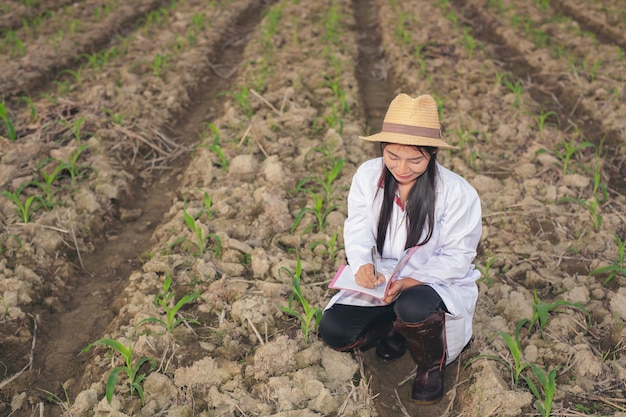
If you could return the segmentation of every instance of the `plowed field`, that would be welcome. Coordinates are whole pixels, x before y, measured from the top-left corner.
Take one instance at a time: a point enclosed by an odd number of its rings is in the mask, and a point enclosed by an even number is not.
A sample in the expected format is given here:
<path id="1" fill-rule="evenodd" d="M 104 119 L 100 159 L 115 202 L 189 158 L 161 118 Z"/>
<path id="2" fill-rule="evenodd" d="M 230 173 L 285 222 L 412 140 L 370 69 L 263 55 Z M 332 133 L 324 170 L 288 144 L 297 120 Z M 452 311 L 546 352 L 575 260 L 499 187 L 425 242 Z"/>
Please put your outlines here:
<path id="1" fill-rule="evenodd" d="M 0 8 L 0 416 L 539 416 L 626 415 L 626 264 L 623 251 L 626 238 L 626 90 L 626 6 L 622 0 L 457 0 L 351 0 L 204 0 L 2 0 Z M 436 405 L 418 407 L 409 400 L 414 363 L 409 356 L 382 367 L 371 350 L 354 355 L 330 350 L 317 339 L 314 313 L 334 294 L 327 284 L 344 260 L 342 231 L 348 186 L 356 168 L 379 151 L 356 136 L 378 131 L 389 101 L 399 92 L 433 95 L 439 103 L 445 138 L 461 150 L 440 152 L 441 163 L 464 176 L 478 191 L 483 205 L 483 234 L 475 263 L 482 273 L 472 343 L 446 371 L 445 398 Z"/>

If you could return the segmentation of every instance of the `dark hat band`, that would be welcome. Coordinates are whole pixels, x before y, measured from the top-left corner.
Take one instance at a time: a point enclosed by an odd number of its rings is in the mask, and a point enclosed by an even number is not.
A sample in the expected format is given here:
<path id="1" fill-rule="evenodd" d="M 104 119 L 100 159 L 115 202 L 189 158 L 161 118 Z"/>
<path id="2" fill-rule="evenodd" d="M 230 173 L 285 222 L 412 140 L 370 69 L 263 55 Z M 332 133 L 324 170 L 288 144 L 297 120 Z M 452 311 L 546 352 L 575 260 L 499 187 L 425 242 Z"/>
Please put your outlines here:
<path id="1" fill-rule="evenodd" d="M 441 133 L 440 129 L 431 128 L 416 126 L 394 123 L 384 122 L 382 126 L 382 130 L 383 132 L 404 134 L 409 135 L 426 137 L 430 138 L 441 139 Z"/>

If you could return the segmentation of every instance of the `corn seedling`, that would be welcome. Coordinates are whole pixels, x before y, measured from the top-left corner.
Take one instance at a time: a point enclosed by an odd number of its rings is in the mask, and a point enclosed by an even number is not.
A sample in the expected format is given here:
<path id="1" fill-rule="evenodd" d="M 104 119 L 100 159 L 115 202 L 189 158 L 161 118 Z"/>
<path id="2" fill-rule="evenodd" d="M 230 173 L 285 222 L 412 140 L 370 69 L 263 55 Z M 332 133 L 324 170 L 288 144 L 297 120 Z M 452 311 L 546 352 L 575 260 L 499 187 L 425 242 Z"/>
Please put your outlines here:
<path id="1" fill-rule="evenodd" d="M 598 268 L 590 272 L 591 275 L 595 275 L 608 273 L 608 275 L 603 282 L 603 286 L 607 284 L 617 276 L 620 275 L 626 278 L 626 266 L 624 262 L 625 250 L 624 241 L 617 235 L 615 235 L 616 243 L 618 247 L 618 257 L 613 261 L 611 265 L 606 266 Z"/>
<path id="2" fill-rule="evenodd" d="M 330 241 L 326 242 L 322 241 L 317 241 L 311 244 L 310 248 L 313 250 L 320 245 L 326 248 L 322 253 L 328 255 L 333 263 L 335 262 L 337 258 L 338 252 L 344 248 L 344 247 L 338 244 L 339 232 L 335 232 L 331 237 Z"/>
<path id="3" fill-rule="evenodd" d="M 582 207 L 588 210 L 592 218 L 593 222 L 593 228 L 597 233 L 600 229 L 602 224 L 603 217 L 601 211 L 601 207 L 596 197 L 588 200 L 582 199 L 572 199 L 575 201 Z"/>
<path id="4" fill-rule="evenodd" d="M 187 322 L 196 324 L 200 324 L 196 319 L 183 317 L 176 319 L 177 314 L 182 307 L 193 302 L 200 297 L 199 294 L 194 293 L 185 295 L 181 299 L 174 303 L 174 292 L 171 288 L 171 277 L 167 273 L 163 286 L 162 292 L 156 295 L 154 301 L 154 306 L 161 306 L 165 313 L 165 320 L 154 317 L 150 317 L 142 320 L 135 326 L 138 327 L 145 323 L 156 323 L 162 325 L 165 329 L 167 333 L 172 334 L 175 328 L 182 323 Z"/>
<path id="5" fill-rule="evenodd" d="M 14 31 L 9 30 L 4 33 L 2 38 L 2 42 L 0 44 L 0 53 L 8 53 L 13 59 L 19 58 L 25 55 L 25 48 L 23 43 L 17 36 Z"/>
<path id="6" fill-rule="evenodd" d="M 282 11 L 279 7 L 274 7 L 267 13 L 266 17 L 266 21 L 262 37 L 265 47 L 269 49 L 272 45 L 271 41 L 277 29 L 280 20 L 282 16 Z"/>
<path id="7" fill-rule="evenodd" d="M 324 207 L 324 198 L 319 196 L 315 192 L 307 191 L 313 200 L 313 207 L 304 207 L 299 211 L 294 220 L 291 230 L 292 234 L 296 230 L 305 215 L 309 213 L 315 217 L 316 223 L 313 223 L 306 227 L 303 233 L 307 233 L 316 228 L 319 232 L 323 231 L 327 224 L 326 220 L 329 214 L 336 209 L 338 205 L 334 204 L 327 208 Z"/>
<path id="8" fill-rule="evenodd" d="M 157 53 L 151 63 L 152 72 L 157 78 L 161 78 L 163 73 L 165 70 L 169 60 L 172 56 L 170 54 L 164 55 Z"/>
<path id="9" fill-rule="evenodd" d="M 407 19 L 407 15 L 405 13 L 401 13 L 399 17 L 399 21 L 394 32 L 396 37 L 400 44 L 404 45 L 408 45 L 411 41 L 411 37 L 408 31 L 406 30 L 405 23 Z"/>
<path id="10" fill-rule="evenodd" d="M 217 156 L 219 160 L 216 165 L 224 171 L 228 170 L 229 163 L 227 158 L 220 144 L 220 133 L 217 127 L 211 123 L 205 124 L 212 132 L 214 136 L 211 144 L 201 144 L 196 147 L 205 148 L 212 152 Z M 203 133 L 203 137 L 204 135 L 207 133 Z"/>
<path id="11" fill-rule="evenodd" d="M 503 0 L 489 0 L 488 8 L 494 8 L 496 9 L 497 13 L 501 13 L 503 12 L 505 8 L 503 2 Z"/>
<path id="12" fill-rule="evenodd" d="M 308 176 L 300 180 L 295 187 L 295 192 L 306 191 L 320 192 L 323 194 L 325 203 L 330 203 L 335 189 L 334 183 L 339 176 L 346 162 L 345 158 L 341 157 L 337 158 L 333 157 L 331 148 L 325 146 L 313 148 L 312 151 L 318 152 L 325 156 L 330 168 L 329 170 L 324 164 L 322 170 L 322 175 Z M 314 187 L 306 186 L 313 183 Z"/>
<path id="13" fill-rule="evenodd" d="M 204 211 L 208 219 L 211 219 L 213 216 L 213 211 L 211 210 L 212 204 L 212 200 L 209 194 L 205 191 L 204 191 L 203 195 Z"/>
<path id="14" fill-rule="evenodd" d="M 526 319 L 523 319 L 518 322 L 518 326 L 523 326 L 528 324 L 528 329 L 532 330 L 535 324 L 539 324 L 539 328 L 542 333 L 547 325 L 548 319 L 551 312 L 564 308 L 573 308 L 579 310 L 585 314 L 587 323 L 586 329 L 587 331 L 591 323 L 591 316 L 582 304 L 565 300 L 559 300 L 549 304 L 539 300 L 536 289 L 533 293 L 534 304 L 533 305 L 533 314 L 530 320 Z"/>
<path id="15" fill-rule="evenodd" d="M 15 127 L 13 122 L 9 116 L 7 107 L 6 107 L 4 99 L 0 104 L 0 119 L 5 130 L 8 139 L 14 142 L 17 138 L 17 135 Z"/>
<path id="16" fill-rule="evenodd" d="M 59 161 L 65 171 L 66 169 L 70 175 L 72 188 L 76 185 L 77 178 L 88 168 L 86 168 L 78 165 L 77 163 L 78 159 L 83 152 L 88 148 L 88 144 L 81 144 L 74 153 L 69 153 L 67 161 Z"/>
<path id="17" fill-rule="evenodd" d="M 215 243 L 214 253 L 217 257 L 221 256 L 221 240 L 217 234 L 213 233 L 204 233 L 202 227 L 196 223 L 196 221 L 186 210 L 186 201 L 183 208 L 183 214 L 185 223 L 190 231 L 195 235 L 196 241 L 186 239 L 196 246 L 198 250 L 197 255 L 202 257 L 205 253 L 206 249 L 206 242 L 211 238 Z"/>
<path id="18" fill-rule="evenodd" d="M 477 44 L 475 40 L 471 34 L 469 33 L 469 29 L 465 28 L 463 32 L 463 35 L 462 42 L 466 50 L 469 59 L 472 59 L 473 53 L 477 46 Z"/>
<path id="19" fill-rule="evenodd" d="M 16 211 L 21 220 L 25 223 L 29 222 L 33 213 L 37 211 L 41 206 L 40 200 L 40 196 L 35 195 L 27 196 L 23 203 L 19 197 L 24 189 L 28 184 L 23 184 L 17 188 L 15 192 L 11 192 L 7 190 L 2 191 L 0 194 L 5 196 L 14 203 Z"/>
<path id="20" fill-rule="evenodd" d="M 295 317 L 300 321 L 301 327 L 305 337 L 305 343 L 308 343 L 310 332 L 316 332 L 322 317 L 322 310 L 318 308 L 311 306 L 309 302 L 302 293 L 301 284 L 301 276 L 302 270 L 300 257 L 297 257 L 296 269 L 295 273 L 286 267 L 280 267 L 279 272 L 284 271 L 288 273 L 291 278 L 292 284 L 292 292 L 289 297 L 288 307 L 280 306 L 281 310 L 291 316 Z M 302 312 L 296 310 L 294 306 L 294 300 L 297 300 L 300 305 Z"/>
<path id="21" fill-rule="evenodd" d="M 63 400 L 57 395 L 47 390 L 39 388 L 37 389 L 47 394 L 45 401 L 49 403 L 58 405 L 62 409 L 64 414 L 71 415 L 70 409 L 72 405 L 70 400 L 69 395 L 65 386 L 62 386 L 65 400 Z"/>
<path id="22" fill-rule="evenodd" d="M 515 80 L 515 82 L 511 81 L 512 76 L 508 75 L 502 78 L 502 80 L 505 87 L 509 89 L 510 92 L 514 94 L 515 98 L 514 102 L 514 106 L 519 109 L 521 106 L 522 102 L 523 86 L 520 80 Z"/>
<path id="23" fill-rule="evenodd" d="M 437 94 L 433 94 L 433 97 L 437 105 L 438 115 L 440 120 L 444 119 L 443 118 L 443 112 L 445 105 L 445 98 L 438 96 Z"/>
<path id="24" fill-rule="evenodd" d="M 485 264 L 484 268 L 482 268 L 478 265 L 476 265 L 476 268 L 480 271 L 482 276 L 481 277 L 479 281 L 480 281 L 484 282 L 490 289 L 493 285 L 493 278 L 490 274 L 491 267 L 494 262 L 498 257 L 497 255 L 490 258 L 489 258 Z"/>
<path id="25" fill-rule="evenodd" d="M 534 383 L 530 377 L 524 377 L 524 380 L 535 397 L 536 399 L 534 404 L 540 412 L 541 417 L 548 417 L 551 415 L 551 411 L 553 400 L 556 390 L 556 380 L 557 372 L 560 367 L 554 368 L 547 373 L 532 362 L 529 366 L 533 374 L 539 383 L 539 387 Z"/>
<path id="26" fill-rule="evenodd" d="M 452 23 L 455 30 L 459 29 L 458 28 L 458 19 L 454 11 L 449 11 L 446 15 L 446 16 Z"/>
<path id="27" fill-rule="evenodd" d="M 137 393 L 141 400 L 142 404 L 144 403 L 144 397 L 143 388 L 141 384 L 145 378 L 146 374 L 140 373 L 140 368 L 146 363 L 150 365 L 149 370 L 154 370 L 156 367 L 156 362 L 154 358 L 146 357 L 140 357 L 137 361 L 133 361 L 132 348 L 132 343 L 127 347 L 119 341 L 105 338 L 101 338 L 93 342 L 79 352 L 82 353 L 86 352 L 91 348 L 98 345 L 108 346 L 113 351 L 117 351 L 122 357 L 124 361 L 124 366 L 118 367 L 114 367 L 109 376 L 106 383 L 106 390 L 105 390 L 107 402 L 111 403 L 114 390 L 119 378 L 119 372 L 127 374 L 130 393 L 131 396 Z"/>
<path id="28" fill-rule="evenodd" d="M 248 89 L 242 86 L 238 91 L 235 91 L 231 94 L 241 109 L 244 115 L 251 119 L 254 113 L 253 107 L 250 98 L 250 93 Z"/>
<path id="29" fill-rule="evenodd" d="M 522 361 L 523 351 L 519 339 L 519 334 L 522 324 L 518 323 L 515 330 L 515 338 L 506 333 L 501 331 L 497 333 L 504 341 L 510 353 L 510 359 L 504 357 L 500 355 L 486 355 L 488 354 L 479 355 L 469 360 L 466 366 L 468 366 L 475 361 L 479 359 L 487 359 L 494 360 L 502 364 L 510 371 L 511 377 L 511 382 L 514 389 L 519 385 L 520 378 L 522 378 L 522 371 L 532 365 Z"/>
<path id="30" fill-rule="evenodd" d="M 22 96 L 19 100 L 20 102 L 22 101 L 26 103 L 30 111 L 30 117 L 33 122 L 37 119 L 37 111 L 35 106 L 33 102 L 30 98 L 26 96 Z M 0 112 L 1 114 L 1 109 Z"/>
<path id="31" fill-rule="evenodd" d="M 65 169 L 65 165 L 62 163 L 58 163 L 56 167 L 49 173 L 44 169 L 44 165 L 49 161 L 47 159 L 38 164 L 37 168 L 43 180 L 44 181 L 32 181 L 31 184 L 36 186 L 44 192 L 44 196 L 40 200 L 45 209 L 51 209 L 54 205 L 53 198 L 55 194 L 55 191 L 53 187 L 53 183 Z"/>
<path id="32" fill-rule="evenodd" d="M 540 134 L 541 136 L 546 125 L 547 119 L 551 116 L 557 118 L 557 123 L 558 121 L 558 116 L 556 112 L 552 111 L 544 111 L 542 110 L 539 115 L 537 115 L 534 119 L 537 124 L 539 136 Z"/>
<path id="33" fill-rule="evenodd" d="M 324 18 L 325 34 L 325 42 L 330 45 L 334 45 L 338 44 L 339 36 L 338 31 L 340 19 L 340 13 L 337 5 L 334 1 L 332 5 L 328 10 Z"/>
<path id="34" fill-rule="evenodd" d="M 556 148 L 551 149 L 551 153 L 559 159 L 561 163 L 562 170 L 562 174 L 565 175 L 568 173 L 569 166 L 572 158 L 581 151 L 585 148 L 592 147 L 596 146 L 592 143 L 587 141 L 577 144 L 575 144 L 573 139 L 570 141 L 563 141 L 558 144 Z M 536 152 L 539 154 L 547 151 L 545 149 L 541 149 Z"/>
<path id="35" fill-rule="evenodd" d="M 77 59 L 85 58 L 87 62 L 87 66 L 91 67 L 95 71 L 102 71 L 104 64 L 104 54 L 97 52 L 90 54 L 81 54 Z"/>
<path id="36" fill-rule="evenodd" d="M 115 113 L 111 110 L 106 108 L 102 110 L 110 117 L 111 117 L 111 121 L 116 125 L 121 126 L 123 126 L 124 122 L 124 116 L 119 113 Z"/>
<path id="37" fill-rule="evenodd" d="M 71 123 L 63 119 L 59 119 L 59 123 L 66 127 L 73 137 L 78 145 L 80 146 L 82 140 L 84 136 L 91 135 L 91 132 L 81 132 L 83 126 L 86 119 L 82 116 L 74 119 Z"/>
<path id="38" fill-rule="evenodd" d="M 594 61 L 590 66 L 585 58 L 585 60 L 581 64 L 583 72 L 585 72 L 589 81 L 592 82 L 596 80 L 598 69 L 599 71 L 601 64 L 602 66 L 602 61 L 598 59 Z"/>
<path id="39" fill-rule="evenodd" d="M 533 35 L 533 39 L 534 43 L 537 48 L 541 48 L 545 47 L 548 43 L 549 36 L 545 31 L 536 29 L 532 31 Z"/>

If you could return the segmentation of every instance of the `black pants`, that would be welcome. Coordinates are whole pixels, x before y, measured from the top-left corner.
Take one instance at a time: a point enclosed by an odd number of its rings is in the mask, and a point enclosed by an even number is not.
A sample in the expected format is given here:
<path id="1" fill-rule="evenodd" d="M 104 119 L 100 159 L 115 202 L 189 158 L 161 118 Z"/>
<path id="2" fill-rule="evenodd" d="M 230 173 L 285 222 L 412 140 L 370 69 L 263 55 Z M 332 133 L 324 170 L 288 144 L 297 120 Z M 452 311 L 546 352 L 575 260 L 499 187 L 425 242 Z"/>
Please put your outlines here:
<path id="1" fill-rule="evenodd" d="M 388 305 L 372 307 L 355 306 L 340 304 L 335 304 L 324 312 L 319 328 L 320 335 L 326 344 L 335 349 L 340 349 L 351 345 L 371 327 L 378 325 L 384 322 L 393 322 L 397 317 L 407 323 L 419 323 L 433 314 L 442 310 L 447 312 L 447 308 L 441 298 L 434 289 L 426 285 L 417 285 L 402 292 L 395 301 Z"/>

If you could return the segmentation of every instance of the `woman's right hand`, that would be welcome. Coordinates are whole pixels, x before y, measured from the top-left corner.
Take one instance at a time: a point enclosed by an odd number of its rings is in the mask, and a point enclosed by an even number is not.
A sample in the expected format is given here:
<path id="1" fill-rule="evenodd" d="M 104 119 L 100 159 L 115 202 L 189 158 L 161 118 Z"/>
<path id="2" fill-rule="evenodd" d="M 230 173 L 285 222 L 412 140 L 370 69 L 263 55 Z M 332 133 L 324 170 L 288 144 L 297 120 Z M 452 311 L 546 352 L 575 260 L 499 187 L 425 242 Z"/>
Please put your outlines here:
<path id="1" fill-rule="evenodd" d="M 374 269 L 373 264 L 365 264 L 360 267 L 355 276 L 355 280 L 357 284 L 363 287 L 368 288 L 374 288 L 378 285 L 382 284 L 386 281 L 383 275 L 379 273 L 377 276 L 374 276 Z"/>

